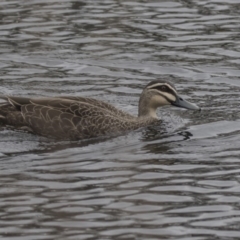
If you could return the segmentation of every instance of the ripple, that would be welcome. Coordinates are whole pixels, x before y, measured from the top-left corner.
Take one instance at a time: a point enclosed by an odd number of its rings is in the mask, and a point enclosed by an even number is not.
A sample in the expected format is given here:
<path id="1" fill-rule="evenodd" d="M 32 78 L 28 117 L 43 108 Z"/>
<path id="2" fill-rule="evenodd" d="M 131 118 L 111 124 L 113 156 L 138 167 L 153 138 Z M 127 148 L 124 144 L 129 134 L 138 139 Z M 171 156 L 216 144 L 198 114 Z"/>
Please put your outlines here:
<path id="1" fill-rule="evenodd" d="M 164 124 L 155 128 L 142 129 L 119 137 L 77 142 L 56 142 L 26 133 L 1 127 L 0 162 L 0 235 L 2 239 L 172 239 L 180 240 L 227 239 L 239 239 L 239 223 L 240 213 L 238 209 L 240 187 L 239 182 L 239 76 L 239 0 L 172 1 L 100 1 L 39 0 L 22 2 L 10 0 L 1 2 L 0 49 L 1 93 L 10 95 L 43 96 L 68 95 L 73 96 L 90 96 L 110 103 L 125 111 L 137 114 L 138 97 L 143 87 L 151 80 L 161 79 L 173 82 L 182 96 L 201 106 L 202 111 L 197 113 L 174 108 L 166 108 L 158 112 Z"/>

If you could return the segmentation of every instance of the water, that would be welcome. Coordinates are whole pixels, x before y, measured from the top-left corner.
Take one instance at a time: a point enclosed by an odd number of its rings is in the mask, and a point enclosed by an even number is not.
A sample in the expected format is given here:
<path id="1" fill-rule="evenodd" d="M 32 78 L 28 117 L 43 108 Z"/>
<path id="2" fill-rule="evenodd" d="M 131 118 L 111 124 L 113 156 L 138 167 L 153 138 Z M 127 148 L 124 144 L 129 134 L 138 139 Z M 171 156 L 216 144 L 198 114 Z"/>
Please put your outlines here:
<path id="1" fill-rule="evenodd" d="M 0 239 L 35 239 L 57 239 L 61 240 L 86 239 L 169 239 L 174 240 L 239 239 L 240 233 L 240 120 L 239 106 L 240 48 L 239 39 L 240 15 L 239 0 L 129 1 L 110 0 L 106 1 L 33 0 L 0 1 L 0 92 L 4 94 L 32 96 L 78 95 L 89 96 L 109 102 L 121 109 L 136 114 L 139 94 L 143 86 L 153 79 L 164 79 L 172 81 L 183 96 L 202 107 L 202 113 L 166 107 L 158 113 L 164 121 L 164 126 L 159 128 L 147 128 L 114 138 L 106 138 L 74 142 L 56 142 L 22 132 L 16 132 L 2 127 L 0 134 Z"/>

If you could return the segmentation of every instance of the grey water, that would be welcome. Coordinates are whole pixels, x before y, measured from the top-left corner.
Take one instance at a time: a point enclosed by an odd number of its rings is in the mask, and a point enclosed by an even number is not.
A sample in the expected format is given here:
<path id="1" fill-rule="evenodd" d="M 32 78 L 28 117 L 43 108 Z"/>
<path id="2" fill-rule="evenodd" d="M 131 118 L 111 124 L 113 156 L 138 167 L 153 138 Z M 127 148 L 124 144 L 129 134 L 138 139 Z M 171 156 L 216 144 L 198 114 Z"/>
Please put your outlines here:
<path id="1" fill-rule="evenodd" d="M 201 112 L 188 111 L 171 107 L 160 109 L 158 113 L 164 124 L 158 128 L 146 128 L 113 138 L 104 138 L 75 142 L 56 142 L 23 132 L 15 131 L 2 126 L 0 130 L 0 239 L 5 240 L 21 239 L 25 240 L 56 239 L 60 240 L 89 239 L 146 239 L 150 240 L 165 239 L 177 240 L 240 239 L 240 50 L 240 0 L 172 0 L 168 1 L 120 0 L 92 0 L 82 1 L 60 0 L 1 0 L 0 5 L 0 94 L 25 96 L 88 96 L 108 102 L 125 111 L 137 114 L 138 98 L 142 88 L 150 81 L 160 79 L 172 81 L 182 96 L 201 107 Z"/>

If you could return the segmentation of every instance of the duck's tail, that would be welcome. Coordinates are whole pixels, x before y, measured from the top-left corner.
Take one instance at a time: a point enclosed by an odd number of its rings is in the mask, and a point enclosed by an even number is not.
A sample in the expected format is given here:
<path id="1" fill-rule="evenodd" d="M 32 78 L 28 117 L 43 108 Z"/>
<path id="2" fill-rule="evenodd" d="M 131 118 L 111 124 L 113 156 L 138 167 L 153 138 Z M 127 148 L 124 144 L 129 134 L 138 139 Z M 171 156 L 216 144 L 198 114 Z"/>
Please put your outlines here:
<path id="1" fill-rule="evenodd" d="M 0 94 L 0 124 L 2 124 L 7 123 L 7 119 L 10 112 L 11 113 L 15 111 L 16 111 L 16 109 L 13 105 L 9 100 L 9 97 L 5 95 Z"/>

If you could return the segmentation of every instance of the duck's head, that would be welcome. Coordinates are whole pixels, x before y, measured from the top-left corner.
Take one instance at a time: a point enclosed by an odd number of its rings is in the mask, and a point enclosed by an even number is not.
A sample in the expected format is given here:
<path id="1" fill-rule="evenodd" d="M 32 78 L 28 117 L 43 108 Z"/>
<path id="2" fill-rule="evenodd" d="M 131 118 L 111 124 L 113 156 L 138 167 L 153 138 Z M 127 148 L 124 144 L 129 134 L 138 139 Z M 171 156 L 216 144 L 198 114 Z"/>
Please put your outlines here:
<path id="1" fill-rule="evenodd" d="M 167 105 L 171 105 L 182 108 L 193 110 L 200 110 L 200 108 L 194 104 L 191 103 L 185 100 L 181 97 L 177 93 L 176 89 L 172 83 L 166 81 L 162 81 L 158 80 L 160 81 L 153 81 L 148 84 L 143 90 L 140 97 L 139 104 L 139 111 L 138 115 L 141 116 L 147 116 L 157 118 L 156 113 L 156 109 L 159 107 Z"/>

